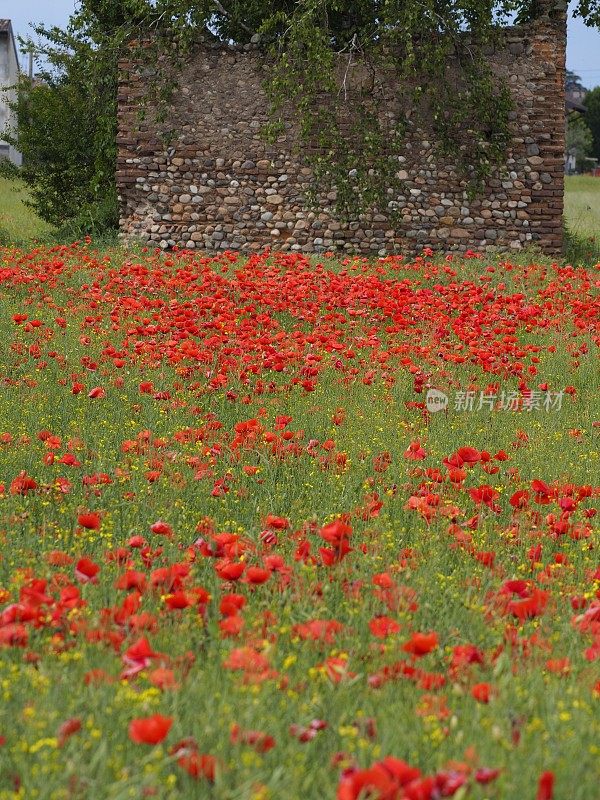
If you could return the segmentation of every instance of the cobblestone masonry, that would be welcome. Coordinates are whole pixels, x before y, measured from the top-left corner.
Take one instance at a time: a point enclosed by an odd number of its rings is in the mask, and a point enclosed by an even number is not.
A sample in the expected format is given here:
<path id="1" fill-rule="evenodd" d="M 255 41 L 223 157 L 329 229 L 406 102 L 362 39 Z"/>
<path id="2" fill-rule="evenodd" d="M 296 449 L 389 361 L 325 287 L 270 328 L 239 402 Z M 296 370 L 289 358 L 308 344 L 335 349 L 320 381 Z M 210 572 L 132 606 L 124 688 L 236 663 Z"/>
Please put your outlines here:
<path id="1" fill-rule="evenodd" d="M 394 226 L 384 213 L 369 213 L 349 222 L 337 220 L 333 211 L 334 194 L 324 195 L 318 211 L 307 209 L 302 195 L 312 173 L 297 154 L 295 127 L 292 121 L 274 146 L 265 143 L 260 133 L 267 119 L 267 102 L 262 86 L 268 67 L 255 47 L 233 48 L 202 43 L 179 76 L 179 86 L 169 116 L 169 127 L 177 133 L 167 149 L 149 117 L 142 123 L 138 111 L 148 73 L 125 61 L 121 63 L 117 180 L 120 198 L 122 235 L 165 248 L 175 246 L 212 251 L 223 249 L 254 251 L 269 246 L 282 250 L 309 252 L 331 250 L 369 255 L 416 251 L 428 246 L 445 251 L 519 249 L 533 242 L 549 255 L 562 252 L 564 117 L 565 16 L 554 0 L 546 0 L 552 6 L 549 14 L 528 25 L 506 29 L 502 48 L 489 55 L 495 71 L 507 80 L 516 103 L 511 123 L 513 136 L 506 164 L 487 181 L 484 193 L 471 201 L 452 164 L 438 161 L 428 132 L 412 128 L 398 157 L 399 177 L 404 180 L 404 194 L 395 198 L 401 210 L 401 220 Z"/>

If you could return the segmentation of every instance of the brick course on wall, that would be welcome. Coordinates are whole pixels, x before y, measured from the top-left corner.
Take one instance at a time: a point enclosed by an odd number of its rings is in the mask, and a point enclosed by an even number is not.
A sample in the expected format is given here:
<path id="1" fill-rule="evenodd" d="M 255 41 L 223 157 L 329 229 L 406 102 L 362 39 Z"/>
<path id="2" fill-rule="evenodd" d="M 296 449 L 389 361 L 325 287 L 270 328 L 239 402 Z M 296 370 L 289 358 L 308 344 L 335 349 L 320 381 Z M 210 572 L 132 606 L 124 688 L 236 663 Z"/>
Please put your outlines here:
<path id="1" fill-rule="evenodd" d="M 487 181 L 484 192 L 470 200 L 466 184 L 453 165 L 438 159 L 431 132 L 410 127 L 397 163 L 404 193 L 395 197 L 401 216 L 394 225 L 383 211 L 362 214 L 354 221 L 343 221 L 334 215 L 335 193 L 321 196 L 318 209 L 307 208 L 304 196 L 312 172 L 300 156 L 293 114 L 275 145 L 266 144 L 260 130 L 268 120 L 268 102 L 262 87 L 269 68 L 260 50 L 253 47 L 237 48 L 201 43 L 178 76 L 178 85 L 168 117 L 168 128 L 176 133 L 167 146 L 160 137 L 161 127 L 152 122 L 152 112 L 141 121 L 139 109 L 152 73 L 125 61 L 121 65 L 117 181 L 120 199 L 122 235 L 164 248 L 176 246 L 193 249 L 254 251 L 269 246 L 282 250 L 313 252 L 330 250 L 371 255 L 416 251 L 428 246 L 445 251 L 517 250 L 534 243 L 546 254 L 560 254 L 563 245 L 564 117 L 565 15 L 560 11 L 523 26 L 505 29 L 502 46 L 489 56 L 495 72 L 509 85 L 515 102 L 511 121 L 512 139 L 505 163 Z"/>

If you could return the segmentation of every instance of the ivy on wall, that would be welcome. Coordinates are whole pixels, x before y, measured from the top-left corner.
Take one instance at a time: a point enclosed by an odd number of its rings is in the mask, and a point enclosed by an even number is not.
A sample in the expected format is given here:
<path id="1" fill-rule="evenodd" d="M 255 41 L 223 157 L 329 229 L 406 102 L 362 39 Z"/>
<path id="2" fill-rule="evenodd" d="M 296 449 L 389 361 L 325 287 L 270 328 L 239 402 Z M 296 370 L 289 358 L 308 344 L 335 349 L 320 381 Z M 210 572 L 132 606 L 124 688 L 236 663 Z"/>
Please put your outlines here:
<path id="1" fill-rule="evenodd" d="M 274 139 L 291 112 L 298 123 L 302 145 L 314 174 L 309 198 L 317 205 L 320 192 L 335 193 L 340 215 L 352 215 L 371 208 L 394 216 L 394 197 L 402 190 L 397 160 L 407 128 L 426 119 L 444 156 L 451 155 L 474 193 L 495 164 L 502 162 L 509 136 L 510 92 L 492 74 L 485 57 L 507 22 L 525 22 L 542 15 L 563 15 L 566 3 L 561 0 L 119 0 L 81 0 L 66 30 L 36 28 L 46 60 L 46 84 L 55 94 L 69 90 L 74 99 L 68 109 L 24 83 L 17 106 L 19 122 L 18 138 L 27 138 L 26 126 L 36 117 L 36 103 L 46 103 L 45 118 L 54 114 L 57 135 L 69 136 L 69 116 L 78 116 L 78 152 L 86 152 L 93 169 L 81 169 L 83 186 L 77 187 L 77 169 L 70 165 L 70 189 L 61 183 L 59 157 L 37 158 L 35 137 L 29 137 L 29 170 L 27 178 L 41 207 L 52 183 L 53 208 L 44 208 L 47 218 L 61 216 L 60 195 L 85 198 L 90 203 L 114 191 L 113 177 L 116 152 L 117 64 L 125 48 L 149 70 L 147 109 L 155 109 L 156 123 L 166 120 L 179 68 L 184 65 L 200 34 L 222 43 L 259 44 L 273 63 L 266 87 L 271 103 L 271 121 L 264 134 Z M 404 111 L 393 118 L 387 112 L 383 75 L 394 72 Z M 600 0 L 579 0 L 575 11 L 591 25 L 600 25 Z"/>

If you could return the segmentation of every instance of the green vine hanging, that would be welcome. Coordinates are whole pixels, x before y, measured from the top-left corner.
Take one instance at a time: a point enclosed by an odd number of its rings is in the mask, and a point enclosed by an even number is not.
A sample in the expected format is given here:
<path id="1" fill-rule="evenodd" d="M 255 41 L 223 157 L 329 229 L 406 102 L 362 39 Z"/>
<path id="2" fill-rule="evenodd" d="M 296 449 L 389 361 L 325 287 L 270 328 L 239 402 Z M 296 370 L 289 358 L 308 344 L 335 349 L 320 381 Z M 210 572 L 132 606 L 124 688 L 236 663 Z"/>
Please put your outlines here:
<path id="1" fill-rule="evenodd" d="M 271 115 L 276 121 L 268 131 L 273 138 L 279 133 L 292 106 L 300 120 L 300 136 L 315 178 L 308 197 L 317 206 L 320 193 L 334 193 L 338 214 L 349 219 L 368 209 L 376 209 L 393 219 L 398 213 L 394 198 L 406 191 L 398 161 L 408 129 L 418 124 L 430 131 L 440 156 L 454 160 L 457 169 L 465 178 L 470 194 L 476 193 L 494 166 L 502 162 L 510 139 L 509 116 L 513 104 L 509 89 L 493 75 L 485 55 L 499 42 L 502 26 L 512 4 L 498 2 L 495 17 L 490 3 L 462 2 L 440 3 L 434 0 L 352 4 L 357 20 L 353 26 L 335 27 L 339 19 L 346 19 L 342 3 L 308 0 L 296 4 L 289 14 L 281 12 L 263 24 L 261 32 L 269 41 L 275 71 L 266 85 L 271 103 Z M 400 113 L 391 121 L 386 118 L 386 91 L 393 82 L 398 88 Z M 350 84 L 357 69 L 369 78 L 357 87 Z"/>
<path id="2" fill-rule="evenodd" d="M 149 74 L 146 110 L 154 109 L 157 129 L 165 128 L 178 77 L 200 36 L 225 44 L 259 45 L 273 66 L 266 86 L 272 114 L 264 134 L 275 139 L 291 113 L 298 127 L 301 150 L 313 172 L 307 200 L 317 206 L 324 193 L 335 200 L 339 216 L 354 217 L 370 209 L 393 217 L 398 210 L 394 199 L 404 193 L 400 158 L 410 130 L 420 125 L 429 132 L 440 156 L 453 162 L 473 194 L 496 165 L 501 164 L 509 141 L 510 91 L 491 71 L 487 53 L 496 46 L 506 22 L 526 22 L 538 16 L 564 14 L 565 0 L 117 0 L 81 0 L 67 31 L 35 29 L 50 42 L 44 54 L 59 71 L 56 83 L 61 86 L 83 71 L 87 94 L 101 99 L 94 107 L 94 130 L 104 132 L 85 145 L 104 176 L 114 150 L 105 145 L 107 132 L 116 140 L 116 64 L 126 51 Z M 600 0 L 579 0 L 573 11 L 590 25 L 600 25 Z M 387 92 L 393 83 L 398 89 L 391 105 Z"/>

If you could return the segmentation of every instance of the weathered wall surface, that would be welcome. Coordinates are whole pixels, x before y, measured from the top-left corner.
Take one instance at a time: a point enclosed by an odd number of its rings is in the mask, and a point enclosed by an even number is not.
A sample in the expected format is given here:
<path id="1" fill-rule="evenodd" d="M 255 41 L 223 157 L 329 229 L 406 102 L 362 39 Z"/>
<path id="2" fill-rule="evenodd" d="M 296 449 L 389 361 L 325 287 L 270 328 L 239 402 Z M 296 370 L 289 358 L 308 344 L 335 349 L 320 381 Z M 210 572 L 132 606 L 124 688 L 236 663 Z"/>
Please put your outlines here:
<path id="1" fill-rule="evenodd" d="M 513 138 L 505 165 L 489 179 L 481 196 L 469 201 L 465 183 L 451 164 L 438 161 L 429 132 L 412 128 L 399 155 L 399 171 L 406 188 L 396 199 L 402 212 L 395 226 L 384 213 L 369 213 L 349 223 L 335 218 L 333 194 L 322 196 L 319 210 L 308 210 L 303 195 L 312 173 L 299 156 L 293 122 L 273 146 L 264 143 L 260 128 L 268 121 L 267 102 L 262 86 L 266 68 L 259 50 L 200 46 L 179 77 L 179 87 L 169 117 L 169 127 L 177 132 L 168 149 L 161 141 L 150 115 L 142 123 L 138 113 L 147 77 L 124 61 L 119 94 L 119 146 L 117 181 L 120 196 L 122 233 L 165 248 L 175 246 L 212 251 L 221 249 L 256 250 L 266 247 L 307 252 L 332 250 L 375 255 L 419 250 L 426 245 L 446 251 L 519 249 L 533 242 L 548 254 L 558 254 L 562 248 L 564 157 L 564 70 L 566 41 L 564 15 L 558 14 L 518 28 L 506 29 L 504 46 L 490 57 L 496 72 L 507 80 L 514 98 Z"/>
<path id="2" fill-rule="evenodd" d="M 16 92 L 14 87 L 19 78 L 19 65 L 15 41 L 10 20 L 0 18 L 0 157 L 7 158 L 19 166 L 22 162 L 22 156 L 17 150 L 2 139 L 2 134 L 5 130 L 14 128 L 14 116 L 8 105 L 16 100 Z"/>

